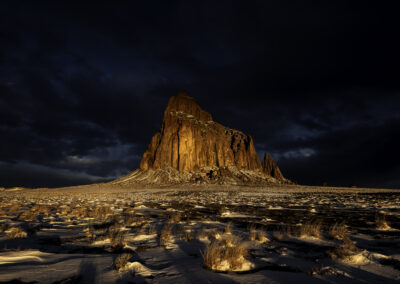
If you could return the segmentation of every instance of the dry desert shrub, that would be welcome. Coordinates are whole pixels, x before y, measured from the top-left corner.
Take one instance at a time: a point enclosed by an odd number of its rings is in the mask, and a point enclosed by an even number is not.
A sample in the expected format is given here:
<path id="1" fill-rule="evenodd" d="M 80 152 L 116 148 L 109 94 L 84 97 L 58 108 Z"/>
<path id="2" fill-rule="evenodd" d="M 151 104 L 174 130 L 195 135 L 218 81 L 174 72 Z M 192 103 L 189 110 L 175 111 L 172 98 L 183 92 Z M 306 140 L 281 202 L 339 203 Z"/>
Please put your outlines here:
<path id="1" fill-rule="evenodd" d="M 329 236 L 334 239 L 341 240 L 343 240 L 348 234 L 348 230 L 344 222 L 340 222 L 342 223 L 335 223 L 329 230 Z"/>
<path id="2" fill-rule="evenodd" d="M 170 216 L 168 220 L 168 223 L 176 223 L 180 221 L 181 219 L 181 213 L 177 212 L 178 213 L 175 213 L 171 215 Z"/>
<path id="3" fill-rule="evenodd" d="M 236 197 L 240 194 L 239 193 L 238 191 L 229 191 L 228 193 L 227 191 L 227 196 L 228 200 L 232 200 L 231 199 Z"/>
<path id="4" fill-rule="evenodd" d="M 108 215 L 108 217 L 102 220 L 106 220 L 113 223 L 123 223 L 123 216 L 122 216 L 118 214 L 110 214 L 112 215 Z"/>
<path id="5" fill-rule="evenodd" d="M 132 207 L 127 207 L 123 209 L 123 214 L 126 215 L 134 215 L 135 213 L 135 209 Z"/>
<path id="6" fill-rule="evenodd" d="M 249 240 L 251 241 L 255 241 L 257 238 L 257 232 L 251 232 L 249 235 Z"/>
<path id="7" fill-rule="evenodd" d="M 249 240 L 252 241 L 256 240 L 260 241 L 261 238 L 263 240 L 260 242 L 264 242 L 266 237 L 265 238 L 265 233 L 261 231 L 258 231 L 256 226 L 255 224 L 251 224 L 248 228 L 249 234 Z"/>
<path id="8" fill-rule="evenodd" d="M 64 216 L 68 215 L 71 210 L 71 208 L 67 205 L 63 205 L 59 207 L 59 211 L 62 216 Z"/>
<path id="9" fill-rule="evenodd" d="M 359 252 L 359 250 L 347 235 L 342 241 L 342 244 L 334 249 L 333 251 L 329 251 L 328 254 L 332 259 L 345 259 Z"/>
<path id="10" fill-rule="evenodd" d="M 118 232 L 112 236 L 110 243 L 110 245 L 113 251 L 117 251 L 123 249 L 125 245 L 125 234 L 122 232 Z"/>
<path id="11" fill-rule="evenodd" d="M 291 237 L 292 235 L 292 229 L 290 225 L 285 225 L 287 226 L 280 226 L 277 230 L 273 232 L 272 237 L 274 240 L 279 241 L 283 240 L 286 237 Z"/>
<path id="12" fill-rule="evenodd" d="M 203 264 L 206 268 L 213 269 L 217 267 L 222 261 L 223 256 L 224 252 L 221 246 L 218 242 L 219 241 L 213 241 L 207 246 L 203 255 Z"/>
<path id="13" fill-rule="evenodd" d="M 281 231 L 274 231 L 272 235 L 273 240 L 280 241 L 282 241 L 285 236 L 285 234 Z"/>
<path id="14" fill-rule="evenodd" d="M 139 218 L 133 215 L 126 215 L 125 218 L 124 224 L 127 226 L 136 226 L 138 224 Z"/>
<path id="15" fill-rule="evenodd" d="M 53 208 L 50 206 L 42 204 L 35 204 L 31 209 L 31 211 L 37 213 L 35 214 L 40 214 L 49 215 L 51 212 Z"/>
<path id="16" fill-rule="evenodd" d="M 387 230 L 391 228 L 388 223 L 384 214 L 377 214 L 375 217 L 375 221 L 377 229 L 380 230 Z"/>
<path id="17" fill-rule="evenodd" d="M 14 203 L 9 207 L 8 211 L 11 213 L 18 211 L 20 208 L 21 207 L 20 204 L 16 203 Z"/>
<path id="18" fill-rule="evenodd" d="M 224 233 L 227 234 L 231 234 L 232 232 L 232 222 L 228 222 L 225 228 L 225 229 Z"/>
<path id="19" fill-rule="evenodd" d="M 180 236 L 180 240 L 187 242 L 193 241 L 195 238 L 194 233 L 192 231 L 184 230 Z"/>
<path id="20" fill-rule="evenodd" d="M 255 224 L 253 222 L 248 228 L 249 233 L 255 233 L 257 230 L 257 228 Z"/>
<path id="21" fill-rule="evenodd" d="M 109 216 L 114 214 L 110 207 L 106 206 L 102 207 L 98 207 L 95 209 L 89 212 L 88 211 L 88 216 L 91 217 L 97 218 L 102 221 L 106 221 Z"/>
<path id="22" fill-rule="evenodd" d="M 310 237 L 321 238 L 322 234 L 321 235 L 322 223 L 320 220 L 317 220 L 313 222 L 312 221 L 308 222 L 299 228 L 299 235 L 301 238 L 306 237 Z"/>
<path id="23" fill-rule="evenodd" d="M 30 210 L 25 210 L 19 217 L 18 215 L 18 220 L 28 222 L 30 222 L 36 219 L 36 214 Z"/>
<path id="24" fill-rule="evenodd" d="M 215 240 L 208 245 L 205 250 L 203 254 L 203 265 L 207 268 L 213 270 L 220 270 L 227 271 L 240 270 L 245 262 L 247 262 L 248 251 L 244 245 L 236 238 L 232 238 L 227 239 Z"/>
<path id="25" fill-rule="evenodd" d="M 69 216 L 71 216 L 81 219 L 86 218 L 88 213 L 86 208 L 82 207 L 75 207 L 69 214 Z"/>
<path id="26" fill-rule="evenodd" d="M 152 235 L 157 234 L 157 230 L 155 225 L 153 224 L 152 224 L 148 226 L 148 235 Z"/>
<path id="27" fill-rule="evenodd" d="M 263 231 L 258 231 L 256 234 L 256 240 L 262 243 L 264 243 L 268 241 L 268 239 L 265 232 Z"/>
<path id="28" fill-rule="evenodd" d="M 175 229 L 173 230 L 175 235 L 180 236 L 185 232 L 185 227 L 181 224 L 175 224 L 175 226 L 173 228 Z"/>
<path id="29" fill-rule="evenodd" d="M 136 235 L 148 235 L 149 229 L 149 221 L 142 219 L 138 224 L 137 226 L 133 226 L 135 227 L 135 231 Z"/>
<path id="30" fill-rule="evenodd" d="M 170 223 L 166 223 L 168 224 L 165 224 L 161 231 L 159 239 L 160 239 L 160 245 L 163 246 L 167 245 L 172 239 L 172 227 L 173 227 Z"/>
<path id="31" fill-rule="evenodd" d="M 94 228 L 91 226 L 90 225 L 87 229 L 86 233 L 86 237 L 87 241 L 91 243 L 92 242 L 96 239 L 96 236 Z"/>
<path id="32" fill-rule="evenodd" d="M 218 215 L 222 215 L 227 212 L 229 211 L 228 208 L 222 205 L 218 204 L 216 207 L 216 212 Z"/>
<path id="33" fill-rule="evenodd" d="M 199 240 L 205 239 L 209 239 L 210 235 L 208 231 L 204 228 L 200 228 L 202 229 L 198 231 L 197 238 Z"/>
<path id="34" fill-rule="evenodd" d="M 4 209 L 6 208 L 0 207 L 0 217 L 8 216 L 7 215 L 7 211 Z"/>
<path id="35" fill-rule="evenodd" d="M 13 239 L 20 238 L 26 238 L 27 236 L 27 234 L 22 228 L 17 227 L 9 229 L 6 233 L 8 237 Z"/>
<path id="36" fill-rule="evenodd" d="M 128 253 L 126 253 L 119 255 L 114 261 L 112 266 L 115 270 L 119 271 L 124 268 L 129 261 L 132 257 L 132 255 Z"/>
<path id="37" fill-rule="evenodd" d="M 10 227 L 10 225 L 6 223 L 4 223 L 0 225 L 0 232 L 4 232 L 8 230 Z"/>
<path id="38" fill-rule="evenodd" d="M 125 245 L 125 233 L 121 231 L 120 232 L 120 227 L 116 225 L 112 225 L 114 226 L 110 226 L 108 229 L 107 235 L 110 240 L 110 245 L 113 251 L 117 251 L 123 249 L 123 248 Z"/>
<path id="39" fill-rule="evenodd" d="M 132 215 L 129 215 L 125 216 L 124 224 L 127 226 L 134 227 L 141 227 L 145 226 L 148 222 L 149 221 L 145 219 L 147 218 L 141 217 L 140 217 Z"/>

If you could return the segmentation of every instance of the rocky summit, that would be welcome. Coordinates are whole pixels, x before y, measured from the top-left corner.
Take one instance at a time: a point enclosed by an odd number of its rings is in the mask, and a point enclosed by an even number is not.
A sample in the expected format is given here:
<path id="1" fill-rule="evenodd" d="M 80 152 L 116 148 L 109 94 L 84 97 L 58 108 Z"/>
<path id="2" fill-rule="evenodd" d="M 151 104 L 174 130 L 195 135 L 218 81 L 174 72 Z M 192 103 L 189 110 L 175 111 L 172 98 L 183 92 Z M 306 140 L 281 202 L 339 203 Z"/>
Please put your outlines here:
<path id="1" fill-rule="evenodd" d="M 226 127 L 214 121 L 209 113 L 201 109 L 194 99 L 185 93 L 181 91 L 178 95 L 171 97 L 165 111 L 160 131 L 153 136 L 150 143 L 141 160 L 140 168 L 115 182 L 120 183 L 132 182 L 161 184 L 178 183 L 193 183 L 242 184 L 283 183 L 289 182 L 283 176 L 275 162 L 270 155 L 266 154 L 262 164 L 254 147 L 253 139 L 249 136 L 240 131 Z"/>

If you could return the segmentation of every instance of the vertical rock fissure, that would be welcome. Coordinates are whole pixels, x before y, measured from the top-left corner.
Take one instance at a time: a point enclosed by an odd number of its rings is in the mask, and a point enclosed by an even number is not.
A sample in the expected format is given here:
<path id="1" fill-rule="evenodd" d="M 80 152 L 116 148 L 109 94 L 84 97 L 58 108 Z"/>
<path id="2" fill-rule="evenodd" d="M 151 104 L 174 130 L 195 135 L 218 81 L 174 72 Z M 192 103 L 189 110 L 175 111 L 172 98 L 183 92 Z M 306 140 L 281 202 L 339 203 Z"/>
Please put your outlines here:
<path id="1" fill-rule="evenodd" d="M 217 146 L 218 145 L 214 144 L 214 148 L 216 160 L 216 166 L 219 167 L 219 160 L 218 155 Z"/>
<path id="2" fill-rule="evenodd" d="M 182 122 L 180 121 L 178 121 L 178 128 L 176 134 L 177 132 L 177 146 L 178 144 L 177 149 L 177 169 L 180 171 L 181 170 L 180 165 L 180 130 L 182 126 Z"/>

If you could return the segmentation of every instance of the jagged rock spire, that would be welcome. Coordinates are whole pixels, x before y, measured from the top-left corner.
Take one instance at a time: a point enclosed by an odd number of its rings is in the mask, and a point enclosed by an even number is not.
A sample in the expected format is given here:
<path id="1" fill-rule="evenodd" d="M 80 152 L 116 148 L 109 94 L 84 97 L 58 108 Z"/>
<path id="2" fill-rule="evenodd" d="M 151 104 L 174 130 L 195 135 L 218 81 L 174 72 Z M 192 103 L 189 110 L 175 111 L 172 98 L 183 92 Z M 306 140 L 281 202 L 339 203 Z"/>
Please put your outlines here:
<path id="1" fill-rule="evenodd" d="M 274 160 L 267 153 L 262 164 L 256 152 L 252 138 L 240 131 L 229 128 L 213 121 L 209 113 L 201 109 L 194 99 L 185 93 L 182 92 L 170 98 L 165 112 L 160 130 L 152 138 L 150 143 L 141 160 L 140 168 L 117 180 L 113 181 L 113 184 L 128 185 L 132 183 L 153 184 L 169 184 L 200 183 L 248 185 L 260 185 L 282 183 L 290 183 L 282 175 Z"/>
<path id="2" fill-rule="evenodd" d="M 194 99 L 185 93 L 181 93 L 170 98 L 169 102 L 164 114 L 161 130 L 153 136 L 149 146 L 142 158 L 140 165 L 141 170 L 154 169 L 159 169 L 167 167 L 171 167 L 180 171 L 193 171 L 203 167 L 237 167 L 238 169 L 253 170 L 262 170 L 261 163 L 254 147 L 253 141 L 251 137 L 239 131 L 225 127 L 213 121 L 211 115 L 207 112 L 201 109 Z"/>
<path id="3" fill-rule="evenodd" d="M 264 156 L 262 164 L 263 170 L 263 172 L 279 180 L 285 180 L 279 168 L 273 158 L 267 153 L 265 153 Z"/>

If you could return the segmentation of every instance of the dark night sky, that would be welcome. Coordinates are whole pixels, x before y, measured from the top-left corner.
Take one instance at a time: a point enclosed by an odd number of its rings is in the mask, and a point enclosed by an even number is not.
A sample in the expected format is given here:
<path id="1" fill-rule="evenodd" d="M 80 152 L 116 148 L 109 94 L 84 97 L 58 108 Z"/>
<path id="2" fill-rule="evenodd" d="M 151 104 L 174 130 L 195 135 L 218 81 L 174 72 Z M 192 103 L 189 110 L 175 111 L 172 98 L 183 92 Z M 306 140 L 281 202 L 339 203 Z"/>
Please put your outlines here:
<path id="1" fill-rule="evenodd" d="M 169 97 L 184 89 L 197 100 L 202 107 L 213 115 L 215 121 L 250 134 L 260 155 L 267 151 L 276 159 L 284 175 L 298 183 L 320 185 L 324 180 L 330 185 L 350 185 L 400 188 L 400 45 L 398 41 L 400 26 L 399 9 L 387 1 L 345 1 L 109 1 L 105 4 L 101 1 L 0 1 L 0 186 L 62 186 L 104 181 L 119 177 L 138 167 L 141 156 L 152 136 L 160 128 L 163 112 Z"/>

